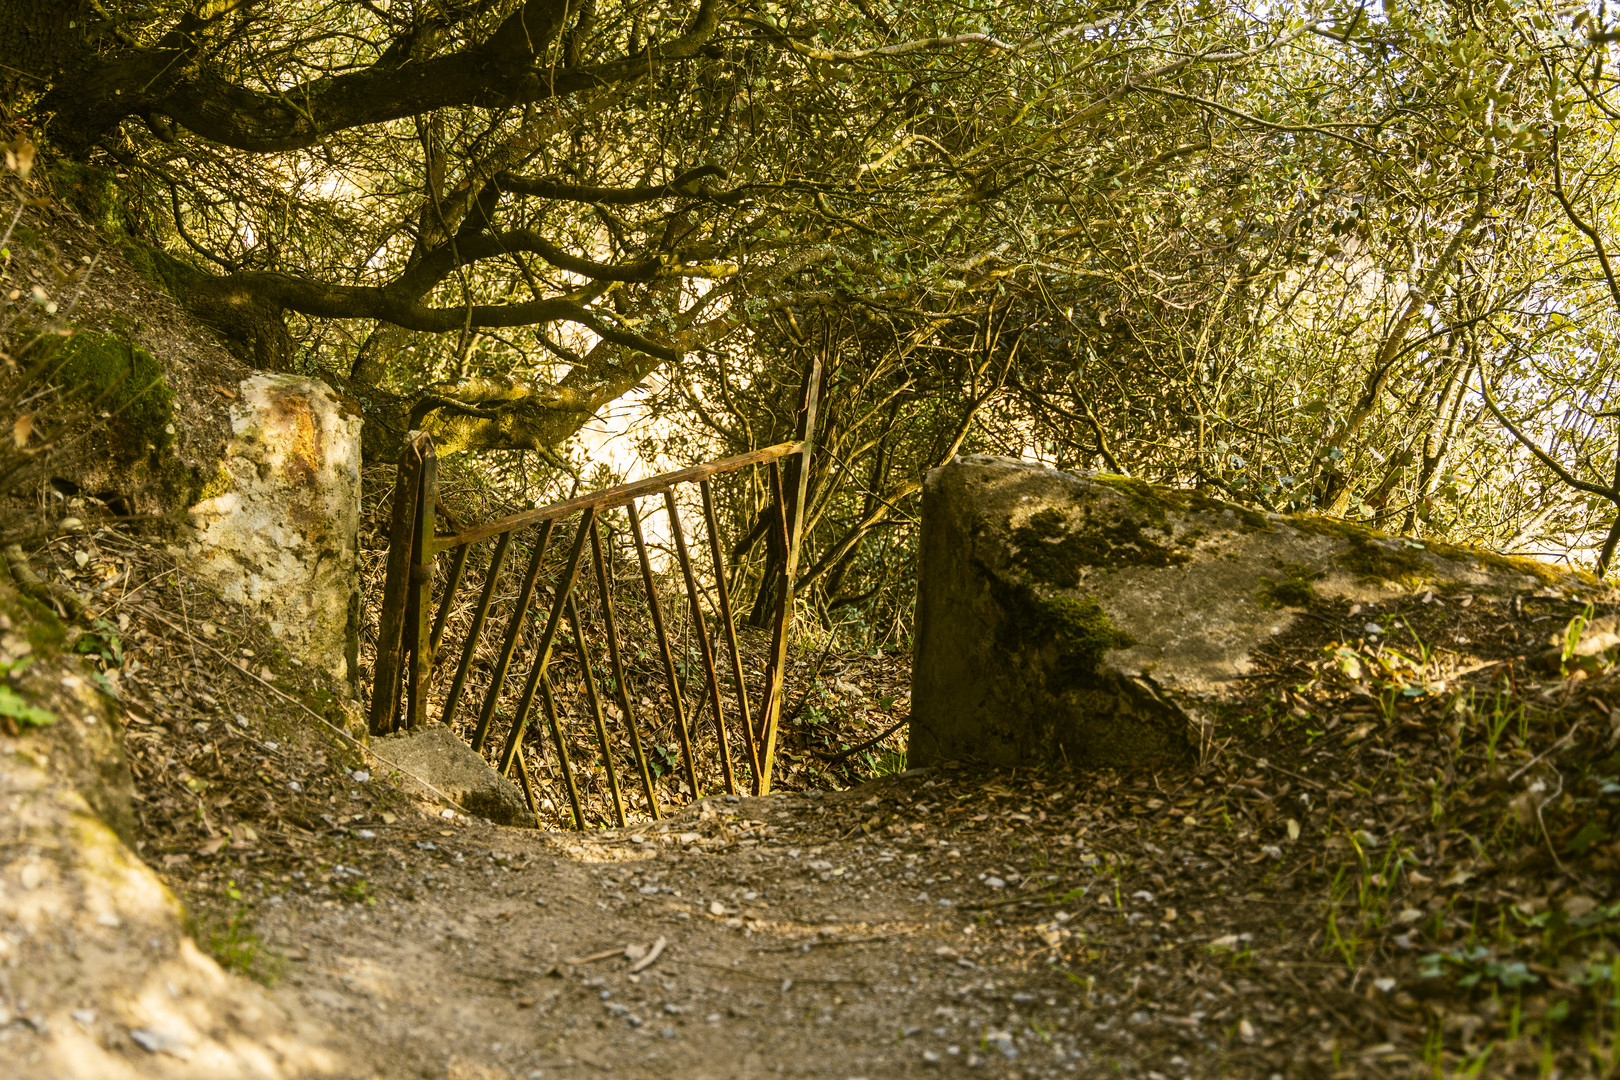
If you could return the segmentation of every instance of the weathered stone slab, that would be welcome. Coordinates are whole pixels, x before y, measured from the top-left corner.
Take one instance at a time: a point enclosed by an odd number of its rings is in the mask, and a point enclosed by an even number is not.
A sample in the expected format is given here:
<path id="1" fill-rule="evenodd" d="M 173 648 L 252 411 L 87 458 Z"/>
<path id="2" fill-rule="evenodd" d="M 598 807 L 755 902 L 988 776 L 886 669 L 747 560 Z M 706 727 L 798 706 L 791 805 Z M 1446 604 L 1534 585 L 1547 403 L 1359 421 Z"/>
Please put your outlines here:
<path id="1" fill-rule="evenodd" d="M 1328 519 L 1267 515 L 1202 496 L 1102 474 L 1071 474 L 1011 459 L 970 455 L 931 472 L 925 482 L 909 763 L 971 758 L 1003 766 L 1057 762 L 1092 765 L 1164 762 L 1188 756 L 1206 733 L 1211 707 L 1232 696 L 1261 644 L 1287 629 L 1314 598 L 1377 600 L 1417 587 L 1499 593 L 1582 585 L 1580 579 L 1545 565 L 1464 548 L 1392 537 Z"/>
<path id="2" fill-rule="evenodd" d="M 471 813 L 504 825 L 534 827 L 536 823 L 516 786 L 489 766 L 484 759 L 443 724 L 433 723 L 391 735 L 372 738 L 371 745 L 379 757 L 379 774 L 386 778 L 397 771 L 405 791 L 431 798 L 436 794 L 417 781 L 424 780 Z"/>
<path id="3" fill-rule="evenodd" d="M 231 411 L 232 435 L 215 479 L 190 511 L 194 529 L 183 552 L 194 571 L 227 598 L 262 616 L 290 654 L 352 691 L 358 674 L 358 550 L 360 443 L 361 420 L 318 379 L 259 373 L 243 381 Z"/>

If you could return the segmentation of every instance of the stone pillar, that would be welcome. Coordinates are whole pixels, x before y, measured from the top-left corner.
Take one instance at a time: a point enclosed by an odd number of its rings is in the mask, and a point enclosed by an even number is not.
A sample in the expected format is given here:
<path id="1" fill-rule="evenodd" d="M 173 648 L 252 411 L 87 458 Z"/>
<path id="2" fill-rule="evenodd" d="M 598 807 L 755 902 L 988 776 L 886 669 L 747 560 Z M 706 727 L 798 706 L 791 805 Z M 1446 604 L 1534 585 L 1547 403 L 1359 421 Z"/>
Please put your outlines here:
<path id="1" fill-rule="evenodd" d="M 215 478 L 191 512 L 194 531 L 183 552 L 193 571 L 227 598 L 263 618 L 289 653 L 350 693 L 356 690 L 359 604 L 358 541 L 362 420 L 322 382 L 311 378 L 263 373 L 245 379 L 231 411 L 232 435 Z"/>

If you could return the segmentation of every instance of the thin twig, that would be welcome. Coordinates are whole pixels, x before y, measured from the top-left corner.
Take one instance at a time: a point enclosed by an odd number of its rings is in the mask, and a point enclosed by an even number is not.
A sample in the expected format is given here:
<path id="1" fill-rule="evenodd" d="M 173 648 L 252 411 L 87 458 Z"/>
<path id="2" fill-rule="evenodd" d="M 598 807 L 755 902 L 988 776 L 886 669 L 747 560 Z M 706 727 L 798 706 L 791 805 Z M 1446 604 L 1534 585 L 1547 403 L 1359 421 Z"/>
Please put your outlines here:
<path id="1" fill-rule="evenodd" d="M 831 765 L 836 764 L 846 758 L 870 748 L 876 745 L 910 721 L 909 714 L 878 735 L 863 742 L 829 757 L 816 752 L 816 757 L 822 757 L 826 764 Z"/>
<path id="2" fill-rule="evenodd" d="M 1569 731 L 1552 745 L 1526 763 L 1508 777 L 1510 783 L 1517 780 L 1522 774 L 1544 759 L 1566 742 L 1570 740 L 1583 724 L 1585 718 L 1577 718 Z"/>

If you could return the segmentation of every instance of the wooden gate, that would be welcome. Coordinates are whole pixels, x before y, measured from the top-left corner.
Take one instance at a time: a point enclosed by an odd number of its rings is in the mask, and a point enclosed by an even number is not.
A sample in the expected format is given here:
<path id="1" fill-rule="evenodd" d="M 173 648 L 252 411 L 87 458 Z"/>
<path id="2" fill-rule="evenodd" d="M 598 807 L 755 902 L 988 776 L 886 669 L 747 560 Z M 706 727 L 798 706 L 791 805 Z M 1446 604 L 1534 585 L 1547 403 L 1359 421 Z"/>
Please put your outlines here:
<path id="1" fill-rule="evenodd" d="M 429 435 L 412 432 L 397 471 L 370 707 L 370 730 L 381 735 L 436 720 L 467 731 L 467 741 L 507 777 L 513 774 L 541 823 L 551 788 L 566 800 L 576 829 L 596 817 L 623 826 L 635 812 L 661 817 L 661 798 L 701 798 L 697 724 L 708 710 L 723 791 L 737 795 L 739 765 L 753 794 L 769 793 L 779 722 L 820 375 L 818 363 L 806 374 L 794 441 L 580 496 L 483 524 L 462 526 L 449 520 L 438 503 L 436 455 Z M 765 469 L 767 531 L 778 567 L 760 588 L 772 588 L 770 636 L 758 682 L 751 686 L 733 607 L 730 576 L 711 480 L 753 469 Z M 641 500 L 661 501 L 671 563 L 666 574 L 656 573 L 643 524 Z M 709 575 L 689 549 L 680 496 L 697 488 Z M 620 613 L 614 605 L 632 590 L 614 587 L 614 568 L 632 565 L 621 541 L 627 536 L 641 580 L 640 612 Z M 571 761 L 570 734 L 585 728 L 601 767 L 577 768 Z M 501 592 L 508 556 L 527 547 L 528 556 L 514 591 Z M 620 765 L 632 766 L 641 807 L 627 806 Z M 678 745 L 678 756 L 660 748 L 645 724 L 653 722 Z M 537 699 L 545 723 L 541 739 L 525 739 Z M 559 689 L 551 676 L 558 665 L 570 666 L 578 676 Z M 660 596 L 661 578 L 679 578 L 674 605 Z M 677 636 L 668 609 L 684 601 L 684 631 Z M 483 570 L 479 589 L 462 595 L 470 567 Z M 450 555 L 441 582 L 435 564 L 444 552 Z"/>

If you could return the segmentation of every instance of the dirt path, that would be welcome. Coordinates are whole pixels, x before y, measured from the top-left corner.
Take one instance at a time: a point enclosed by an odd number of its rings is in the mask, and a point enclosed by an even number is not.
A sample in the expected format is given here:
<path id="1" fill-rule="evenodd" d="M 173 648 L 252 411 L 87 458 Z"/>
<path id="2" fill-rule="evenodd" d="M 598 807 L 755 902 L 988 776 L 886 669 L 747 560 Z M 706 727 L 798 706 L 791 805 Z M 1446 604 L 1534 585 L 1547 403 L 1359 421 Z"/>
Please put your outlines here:
<path id="1" fill-rule="evenodd" d="M 987 1067 L 995 1075 L 1057 1076 L 1091 1059 L 1076 1042 L 1077 987 L 1051 966 L 979 945 L 987 936 L 961 898 L 999 898 L 1004 891 L 981 885 L 955 842 L 860 826 L 943 794 L 943 785 L 919 775 L 830 796 L 707 801 L 656 827 L 592 834 L 583 842 L 471 823 L 394 838 L 337 880 L 363 881 L 371 903 L 328 897 L 336 882 L 289 890 L 280 902 L 261 906 L 260 933 L 291 958 L 276 992 L 283 1000 L 333 1017 L 383 1075 L 532 1077 L 606 1074 L 629 1077 L 900 1076 Z M 573 963 L 630 945 L 632 955 L 663 940 L 663 952 L 639 974 L 624 954 Z"/>

